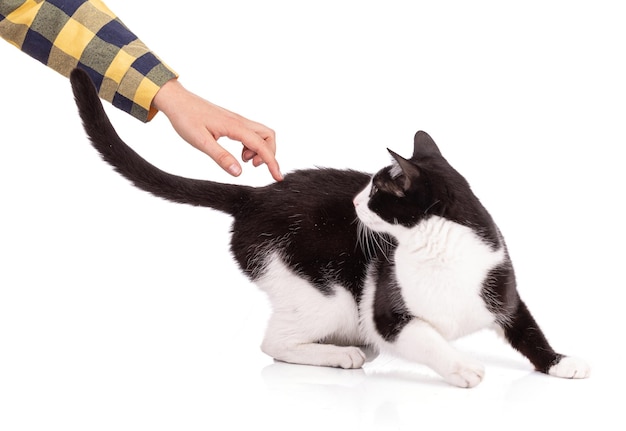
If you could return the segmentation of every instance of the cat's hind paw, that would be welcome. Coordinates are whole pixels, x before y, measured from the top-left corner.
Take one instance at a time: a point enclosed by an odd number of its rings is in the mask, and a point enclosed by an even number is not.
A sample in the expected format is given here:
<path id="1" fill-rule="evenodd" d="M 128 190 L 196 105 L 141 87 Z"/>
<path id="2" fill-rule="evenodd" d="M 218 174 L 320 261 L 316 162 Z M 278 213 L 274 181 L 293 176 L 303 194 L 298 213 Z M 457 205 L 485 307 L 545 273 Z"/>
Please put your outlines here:
<path id="1" fill-rule="evenodd" d="M 323 366 L 350 369 L 354 369 L 361 368 L 366 360 L 366 355 L 360 348 L 353 346 L 339 346 L 327 344 L 315 343 L 308 343 L 285 345 L 286 344 L 273 343 L 271 339 L 265 339 L 262 348 L 263 351 L 277 360 L 289 363 L 306 365 Z"/>
<path id="2" fill-rule="evenodd" d="M 336 351 L 331 354 L 332 359 L 330 361 L 331 366 L 334 366 L 345 369 L 356 369 L 362 367 L 366 360 L 366 356 L 364 352 L 359 348 L 350 346 L 351 347 L 339 347 Z"/>
<path id="3" fill-rule="evenodd" d="M 484 376 L 484 367 L 479 363 L 472 361 L 466 361 L 468 362 L 459 363 L 454 371 L 445 376 L 444 376 L 447 382 L 458 387 L 465 388 L 472 388 L 478 385 L 482 380 Z"/>
<path id="4" fill-rule="evenodd" d="M 551 366 L 548 371 L 549 375 L 562 378 L 575 379 L 581 379 L 588 378 L 590 374 L 590 367 L 586 362 L 578 358 L 565 356 L 560 359 L 559 362 Z"/>

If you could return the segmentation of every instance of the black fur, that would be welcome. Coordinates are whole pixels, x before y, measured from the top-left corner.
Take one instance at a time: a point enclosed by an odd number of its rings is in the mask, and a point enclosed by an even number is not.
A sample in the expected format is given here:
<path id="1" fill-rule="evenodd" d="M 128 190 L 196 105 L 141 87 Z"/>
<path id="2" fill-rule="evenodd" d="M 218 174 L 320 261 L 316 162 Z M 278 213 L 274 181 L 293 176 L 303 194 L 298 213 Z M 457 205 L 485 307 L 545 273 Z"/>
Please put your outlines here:
<path id="1" fill-rule="evenodd" d="M 386 247 L 364 247 L 361 241 L 353 199 L 370 181 L 371 175 L 349 170 L 323 169 L 300 170 L 286 175 L 283 181 L 257 188 L 184 178 L 161 171 L 144 160 L 121 140 L 107 118 L 91 80 L 86 73 L 76 69 L 71 73 L 71 81 L 77 105 L 86 131 L 93 145 L 107 162 L 139 188 L 170 201 L 213 208 L 233 216 L 231 251 L 243 272 L 253 280 L 264 274 L 264 258 L 268 251 L 278 251 L 289 267 L 326 295 L 334 295 L 334 286 L 342 284 L 359 302 L 368 268 L 372 269 L 377 286 L 375 300 L 375 322 L 378 331 L 385 340 L 393 341 L 405 325 L 414 318 L 406 308 L 394 274 L 394 240 L 382 238 Z M 423 131 L 415 135 L 413 158 L 407 160 L 391 152 L 402 172 L 388 166 L 374 175 L 369 207 L 386 222 L 410 227 L 429 217 L 436 215 L 472 228 L 494 249 L 506 246 L 490 215 L 471 192 L 468 182 L 448 164 L 431 138 Z M 507 255 L 506 262 L 492 271 L 484 282 L 483 299 L 497 319 L 511 345 L 527 357 L 539 371 L 546 372 L 563 357 L 553 350 L 517 293 L 513 268 Z"/>
<path id="2" fill-rule="evenodd" d="M 370 259 L 358 245 L 357 224 L 352 198 L 368 184 L 371 175 L 349 170 L 319 169 L 297 171 L 285 176 L 283 181 L 257 188 L 184 178 L 166 173 L 148 163 L 120 139 L 107 117 L 90 78 L 79 68 L 71 73 L 71 83 L 84 127 L 93 145 L 107 162 L 139 188 L 174 202 L 210 207 L 233 216 L 231 251 L 243 272 L 253 280 L 263 272 L 263 260 L 258 258 L 269 248 L 280 250 L 290 265 L 325 294 L 332 294 L 331 285 L 338 282 L 346 286 L 355 297 L 360 296 L 366 265 Z"/>
<path id="3" fill-rule="evenodd" d="M 379 260 L 375 272 L 377 286 L 384 286 L 384 288 L 376 290 L 374 301 L 374 317 L 376 325 L 378 331 L 386 341 L 394 341 L 406 324 L 410 322 L 413 318 L 405 304 L 399 287 L 394 274 L 394 266 L 385 260 Z"/>

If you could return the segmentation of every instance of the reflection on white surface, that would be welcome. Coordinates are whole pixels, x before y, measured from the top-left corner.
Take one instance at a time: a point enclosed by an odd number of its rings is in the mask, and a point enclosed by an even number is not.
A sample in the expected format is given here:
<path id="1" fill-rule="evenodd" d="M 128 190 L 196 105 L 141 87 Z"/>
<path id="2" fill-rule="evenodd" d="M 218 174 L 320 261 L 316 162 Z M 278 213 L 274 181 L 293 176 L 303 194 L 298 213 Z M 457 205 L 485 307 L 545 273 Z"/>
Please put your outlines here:
<path id="1" fill-rule="evenodd" d="M 343 370 L 294 365 L 276 362 L 262 369 L 262 377 L 273 400 L 285 408 L 282 416 L 291 418 L 306 417 L 305 429 L 314 429 L 319 425 L 341 430 L 335 420 L 345 421 L 345 426 L 357 426 L 364 429 L 412 429 L 418 426 L 467 426 L 468 422 L 485 421 L 483 428 L 496 429 L 499 422 L 512 420 L 507 416 L 519 410 L 533 412 L 518 418 L 506 427 L 513 429 L 522 429 L 538 420 L 539 415 L 554 408 L 584 408 L 592 399 L 593 383 L 585 382 L 577 386 L 575 381 L 560 381 L 534 372 L 529 368 L 515 366 L 511 369 L 487 361 L 487 375 L 484 382 L 477 388 L 468 390 L 451 387 L 427 369 L 388 358 L 379 358 L 361 370 Z M 568 423 L 568 418 L 550 416 L 542 419 L 544 424 Z M 591 420 L 583 414 L 578 417 L 584 424 Z"/>

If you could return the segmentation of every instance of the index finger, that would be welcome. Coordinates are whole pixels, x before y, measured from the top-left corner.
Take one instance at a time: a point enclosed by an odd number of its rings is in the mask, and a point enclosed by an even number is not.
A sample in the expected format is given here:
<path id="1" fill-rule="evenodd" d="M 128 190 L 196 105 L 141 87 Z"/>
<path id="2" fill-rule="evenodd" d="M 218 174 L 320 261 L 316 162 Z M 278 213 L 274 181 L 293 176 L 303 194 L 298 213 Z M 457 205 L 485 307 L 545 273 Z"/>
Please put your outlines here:
<path id="1" fill-rule="evenodd" d="M 233 136 L 234 139 L 240 140 L 245 147 L 256 153 L 267 166 L 273 178 L 277 181 L 281 181 L 283 177 L 280 171 L 279 165 L 275 157 L 275 143 L 272 135 L 267 137 L 269 138 L 264 139 L 258 134 L 252 131 L 242 132 L 241 136 Z"/>

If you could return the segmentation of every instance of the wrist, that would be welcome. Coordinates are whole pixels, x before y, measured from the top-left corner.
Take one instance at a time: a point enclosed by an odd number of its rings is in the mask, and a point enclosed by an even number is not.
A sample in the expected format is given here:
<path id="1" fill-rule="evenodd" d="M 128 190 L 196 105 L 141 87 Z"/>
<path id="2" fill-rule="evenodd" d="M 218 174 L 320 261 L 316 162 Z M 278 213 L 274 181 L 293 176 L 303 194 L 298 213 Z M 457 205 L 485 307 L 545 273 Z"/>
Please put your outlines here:
<path id="1" fill-rule="evenodd" d="M 163 112 L 167 117 L 175 102 L 175 100 L 181 92 L 184 92 L 185 90 L 176 77 L 165 83 L 159 90 L 153 99 L 152 106 L 159 111 Z"/>

